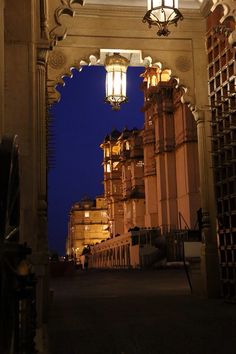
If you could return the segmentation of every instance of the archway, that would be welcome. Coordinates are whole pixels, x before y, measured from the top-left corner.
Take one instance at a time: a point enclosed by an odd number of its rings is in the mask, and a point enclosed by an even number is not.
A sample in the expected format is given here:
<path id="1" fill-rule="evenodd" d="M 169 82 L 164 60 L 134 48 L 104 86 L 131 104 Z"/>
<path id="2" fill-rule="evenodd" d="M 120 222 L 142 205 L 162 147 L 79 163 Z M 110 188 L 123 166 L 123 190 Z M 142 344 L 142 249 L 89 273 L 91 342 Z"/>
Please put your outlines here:
<path id="1" fill-rule="evenodd" d="M 72 70 L 72 78 L 64 78 L 64 85 L 57 88 L 61 96 L 60 101 L 51 108 L 52 122 L 49 145 L 53 150 L 52 155 L 49 159 L 48 190 L 48 209 L 49 243 L 51 249 L 55 249 L 55 243 L 59 245 L 59 253 L 64 255 L 65 239 L 67 232 L 67 224 L 69 211 L 73 204 L 81 199 L 85 194 L 93 198 L 98 195 L 103 193 L 103 169 L 101 165 L 103 157 L 102 151 L 99 147 L 105 137 L 115 128 L 121 131 L 125 126 L 129 128 L 142 128 L 144 121 L 142 110 L 143 102 L 143 94 L 140 88 L 142 80 L 139 76 L 143 71 L 144 67 L 129 67 L 127 76 L 128 82 L 128 92 L 129 102 L 121 107 L 120 113 L 112 111 L 110 106 L 104 103 L 105 85 L 105 70 L 103 66 L 85 66 L 82 71 Z M 63 240 L 58 242 L 59 237 Z"/>

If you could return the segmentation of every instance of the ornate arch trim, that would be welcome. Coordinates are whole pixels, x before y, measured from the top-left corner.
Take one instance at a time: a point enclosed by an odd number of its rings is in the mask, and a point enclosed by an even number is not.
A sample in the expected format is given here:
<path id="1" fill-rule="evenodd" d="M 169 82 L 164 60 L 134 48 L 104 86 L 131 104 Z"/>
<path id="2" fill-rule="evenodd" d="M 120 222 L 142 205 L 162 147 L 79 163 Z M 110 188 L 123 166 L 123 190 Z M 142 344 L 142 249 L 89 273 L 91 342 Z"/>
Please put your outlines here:
<path id="1" fill-rule="evenodd" d="M 60 71 L 55 81 L 54 80 L 48 81 L 47 87 L 48 93 L 48 102 L 49 106 L 60 101 L 60 93 L 57 89 L 58 85 L 65 86 L 66 83 L 65 78 L 73 78 L 73 70 L 81 71 L 86 66 L 104 65 L 104 55 L 101 49 L 100 53 L 96 52 L 73 63 L 69 66 L 66 65 L 66 57 L 61 51 L 57 50 L 50 53 L 48 64 L 51 68 Z M 188 96 L 189 92 L 185 85 L 180 84 L 180 79 L 172 74 L 170 69 L 163 66 L 161 62 L 154 62 L 151 56 L 147 56 L 142 59 L 142 54 L 140 50 L 140 60 L 138 64 L 134 65 L 131 64 L 130 66 L 141 66 L 145 67 L 152 66 L 161 68 L 162 71 L 169 70 L 170 72 L 170 77 L 176 81 L 176 87 L 181 88 L 182 96 L 182 102 L 188 104 L 194 101 L 192 96 Z M 60 69 L 65 69 L 61 73 Z"/>
<path id="2" fill-rule="evenodd" d="M 233 46 L 236 46 L 236 7 L 235 0 L 213 0 L 213 5 L 211 9 L 211 13 L 212 12 L 219 6 L 222 6 L 224 11 L 223 10 L 223 15 L 219 22 L 223 23 L 227 18 L 231 17 L 234 18 L 235 23 L 235 27 L 234 31 L 230 34 L 228 40 L 229 40 L 229 44 Z"/>

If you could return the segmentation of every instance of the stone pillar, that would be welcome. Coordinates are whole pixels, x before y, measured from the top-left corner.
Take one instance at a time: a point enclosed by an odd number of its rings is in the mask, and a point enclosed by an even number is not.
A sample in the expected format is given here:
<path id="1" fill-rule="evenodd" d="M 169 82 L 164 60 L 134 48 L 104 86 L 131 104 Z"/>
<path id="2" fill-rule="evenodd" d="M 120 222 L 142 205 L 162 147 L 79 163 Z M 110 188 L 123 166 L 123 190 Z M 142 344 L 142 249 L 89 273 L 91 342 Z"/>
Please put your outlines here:
<path id="1" fill-rule="evenodd" d="M 37 150 L 38 159 L 38 209 L 40 221 L 40 226 L 37 249 L 41 251 L 48 251 L 47 242 L 47 182 L 46 184 L 47 178 L 47 133 L 46 128 L 47 122 L 46 105 L 46 65 L 48 50 L 46 49 L 38 49 L 37 56 L 37 67 L 36 71 L 37 89 L 37 143 L 38 151 Z"/>
<path id="2" fill-rule="evenodd" d="M 4 132 L 4 0 L 0 0 L 0 48 L 0 139 L 3 134 Z"/>
<path id="3" fill-rule="evenodd" d="M 40 20 L 41 34 L 41 38 L 48 39 L 49 39 L 49 35 L 48 18 L 48 0 L 40 0 Z"/>
<path id="4" fill-rule="evenodd" d="M 176 229 L 178 224 L 178 220 L 177 197 L 176 174 L 175 146 L 174 129 L 174 115 L 169 113 L 165 114 L 163 118 L 164 122 L 164 158 L 165 162 L 166 188 L 167 215 L 167 223 L 171 229 Z"/>
<path id="5" fill-rule="evenodd" d="M 35 251 L 32 257 L 38 281 L 37 282 L 37 289 L 40 300 L 37 304 L 37 320 L 39 324 L 47 321 L 49 300 L 48 296 L 49 294 L 48 290 L 49 286 L 48 283 L 49 279 L 48 272 L 48 250 L 47 227 L 47 186 L 46 182 L 47 176 L 47 163 L 46 159 L 47 145 L 46 141 L 47 137 L 46 126 L 47 122 L 46 107 L 46 66 L 48 50 L 47 48 L 39 48 L 37 52 L 36 81 L 37 103 L 36 141 L 37 151 L 37 162 L 38 160 L 37 169 L 38 182 L 37 184 L 38 192 L 37 190 L 38 198 L 37 204 L 38 217 L 37 242 Z"/>
<path id="6" fill-rule="evenodd" d="M 201 263 L 201 282 L 202 289 L 198 289 L 200 293 L 208 297 L 220 297 L 219 263 L 216 228 L 216 205 L 214 193 L 213 178 L 210 134 L 211 136 L 210 125 L 210 118 L 207 111 L 199 111 L 194 108 L 191 109 L 197 124 L 198 144 L 199 163 L 200 183 L 201 204 L 203 216 L 202 234 L 203 242 L 202 240 Z"/>
<path id="7" fill-rule="evenodd" d="M 158 211 L 159 215 L 159 225 L 163 227 L 163 231 L 167 227 L 170 229 L 176 229 L 178 222 L 177 196 L 176 175 L 175 146 L 175 133 L 174 118 L 173 85 L 172 80 L 168 82 L 160 82 L 157 88 L 156 98 L 157 110 L 157 114 L 155 123 L 156 155 L 157 186 L 158 201 L 159 207 Z"/>
<path id="8" fill-rule="evenodd" d="M 155 153 L 155 140 L 154 125 L 153 121 L 154 121 L 153 115 L 149 116 L 149 112 L 146 112 L 146 118 L 147 122 L 145 126 L 143 138 L 144 160 L 144 173 L 145 195 L 145 227 L 158 227 L 157 201 L 157 189 L 156 176 Z"/>

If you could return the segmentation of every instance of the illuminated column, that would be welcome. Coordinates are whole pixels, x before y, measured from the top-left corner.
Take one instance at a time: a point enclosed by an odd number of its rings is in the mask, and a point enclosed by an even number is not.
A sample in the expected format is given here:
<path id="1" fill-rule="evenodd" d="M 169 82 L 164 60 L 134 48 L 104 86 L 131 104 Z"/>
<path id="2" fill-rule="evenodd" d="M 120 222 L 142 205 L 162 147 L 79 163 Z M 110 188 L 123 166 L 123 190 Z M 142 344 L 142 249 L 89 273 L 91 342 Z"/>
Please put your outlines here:
<path id="1" fill-rule="evenodd" d="M 192 107 L 192 112 L 197 123 L 198 143 L 199 162 L 200 180 L 200 184 L 201 202 L 203 218 L 202 221 L 202 233 L 203 241 L 202 245 L 201 262 L 202 288 L 204 295 L 211 297 L 218 297 L 220 294 L 219 267 L 219 261 L 216 231 L 216 212 L 215 207 L 216 203 L 214 194 L 213 175 L 212 167 L 211 146 L 210 135 L 211 137 L 210 118 L 209 113 L 199 110 L 195 107 Z"/>
<path id="2" fill-rule="evenodd" d="M 158 209 L 159 215 L 159 225 L 162 226 L 163 230 L 176 229 L 178 225 L 177 190 L 176 179 L 175 141 L 174 115 L 173 94 L 173 82 L 170 81 L 166 82 L 160 82 L 155 93 L 155 100 L 157 107 L 157 113 L 155 121 L 156 156 L 157 184 L 158 203 L 159 207 Z"/>
<path id="3" fill-rule="evenodd" d="M 156 180 L 157 176 L 156 174 L 155 153 L 155 126 L 154 128 L 155 113 L 152 105 L 145 105 L 143 109 L 145 113 L 145 122 L 143 136 L 144 163 L 144 175 L 145 197 L 145 227 L 153 227 L 158 226 L 157 199 L 157 184 Z M 147 93 L 147 89 L 145 84 L 143 86 L 144 94 L 146 97 Z M 153 81 L 156 82 L 155 69 L 155 73 L 150 77 L 154 77 Z"/>

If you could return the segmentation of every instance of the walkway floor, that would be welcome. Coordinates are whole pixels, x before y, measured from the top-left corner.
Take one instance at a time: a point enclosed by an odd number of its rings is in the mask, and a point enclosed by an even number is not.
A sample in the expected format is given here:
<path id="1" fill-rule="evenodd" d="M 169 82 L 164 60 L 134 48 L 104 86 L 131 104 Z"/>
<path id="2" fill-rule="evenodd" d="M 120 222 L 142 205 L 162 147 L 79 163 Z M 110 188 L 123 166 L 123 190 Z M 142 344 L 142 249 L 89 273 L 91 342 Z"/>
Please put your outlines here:
<path id="1" fill-rule="evenodd" d="M 54 297 L 49 326 L 49 334 L 50 354 L 236 354 L 236 305 L 225 303 L 221 300 L 209 300 L 197 298 L 190 294 L 185 275 L 182 270 L 156 270 L 154 271 L 92 271 L 84 272 L 80 271 L 73 277 L 54 278 L 51 283 L 54 290 Z"/>

